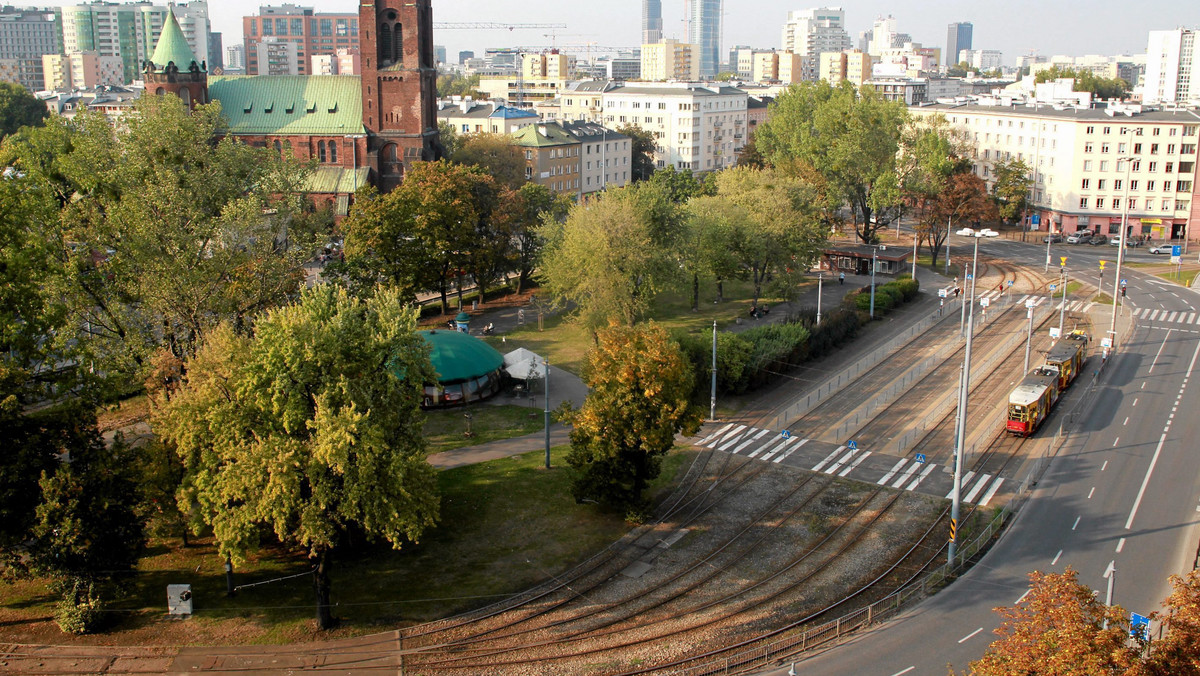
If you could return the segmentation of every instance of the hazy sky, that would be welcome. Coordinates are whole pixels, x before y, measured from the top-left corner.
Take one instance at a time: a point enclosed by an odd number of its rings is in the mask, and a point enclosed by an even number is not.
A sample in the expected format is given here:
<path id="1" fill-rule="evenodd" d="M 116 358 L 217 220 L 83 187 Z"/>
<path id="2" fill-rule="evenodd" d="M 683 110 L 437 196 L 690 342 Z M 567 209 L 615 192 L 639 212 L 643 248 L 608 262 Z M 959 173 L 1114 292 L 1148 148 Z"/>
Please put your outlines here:
<path id="1" fill-rule="evenodd" d="M 912 34 L 914 40 L 928 46 L 944 47 L 948 22 L 967 21 L 974 23 L 974 48 L 1002 50 L 1005 64 L 1012 64 L 1017 56 L 1034 50 L 1045 55 L 1144 53 L 1148 31 L 1183 27 L 1200 28 L 1200 3 L 1193 0 L 1089 0 L 991 0 L 927 0 L 904 3 L 864 0 L 842 4 L 851 36 L 869 28 L 876 17 L 889 14 L 896 17 L 899 31 Z M 550 0 L 433 0 L 436 21 L 552 22 L 568 24 L 568 28 L 559 30 L 559 43 L 595 42 L 610 47 L 635 46 L 640 40 L 641 0 L 576 1 Z M 741 43 L 762 48 L 779 48 L 780 31 L 789 11 L 813 7 L 810 3 L 779 0 L 726 0 L 722 50 Z M 434 42 L 447 47 L 452 61 L 463 48 L 481 52 L 485 47 L 550 45 L 549 30 L 480 31 L 439 30 Z M 256 11 L 259 4 L 281 4 L 278 0 L 266 3 L 209 0 L 213 29 L 223 31 L 226 46 L 241 38 L 241 16 Z M 685 0 L 663 0 L 665 35 L 685 38 L 684 13 Z M 299 5 L 315 7 L 317 11 L 356 12 L 358 3 L 345 0 L 295 0 Z"/>

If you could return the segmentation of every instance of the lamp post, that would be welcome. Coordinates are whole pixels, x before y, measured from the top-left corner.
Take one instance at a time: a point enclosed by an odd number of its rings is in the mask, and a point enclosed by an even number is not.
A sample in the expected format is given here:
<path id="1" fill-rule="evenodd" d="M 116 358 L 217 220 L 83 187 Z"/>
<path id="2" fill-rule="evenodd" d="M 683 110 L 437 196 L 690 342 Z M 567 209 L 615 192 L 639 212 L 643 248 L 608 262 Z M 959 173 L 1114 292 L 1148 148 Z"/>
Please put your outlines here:
<path id="1" fill-rule="evenodd" d="M 823 280 L 823 272 L 818 272 L 818 300 L 816 316 L 816 323 L 819 327 L 822 316 L 821 308 L 822 310 Z"/>
<path id="2" fill-rule="evenodd" d="M 1060 307 L 1060 313 L 1059 336 L 1061 338 L 1065 322 L 1065 312 L 1068 276 L 1064 263 L 1060 270 L 1060 282 L 1062 285 L 1062 301 Z"/>
<path id="3" fill-rule="evenodd" d="M 874 319 L 875 299 L 875 275 L 876 263 L 877 245 L 872 245 L 873 249 L 872 254 L 871 281 L 870 308 L 870 318 Z"/>
<path id="4" fill-rule="evenodd" d="M 711 384 L 710 415 L 710 421 L 715 421 L 716 390 L 717 378 L 717 323 L 714 319 L 713 324 L 712 353 Z"/>
<path id="5" fill-rule="evenodd" d="M 1133 162 L 1137 160 L 1129 155 L 1117 159 L 1125 162 L 1125 176 L 1124 197 L 1121 226 L 1121 237 L 1113 286 L 1113 308 L 1110 329 L 1113 344 L 1111 349 L 1115 350 L 1117 343 L 1116 325 L 1120 302 L 1119 291 L 1125 249 L 1128 244 L 1129 193 L 1130 187 L 1130 174 Z"/>
<path id="6" fill-rule="evenodd" d="M 952 564 L 956 555 L 958 539 L 958 523 L 961 505 L 962 473 L 966 420 L 968 412 L 968 395 L 970 387 L 970 373 L 972 350 L 973 316 L 978 247 L 980 236 L 977 232 L 975 238 L 975 256 L 972 269 L 971 309 L 968 314 L 966 340 L 960 385 L 954 465 L 954 481 L 952 494 L 951 535 L 948 547 L 948 563 Z"/>
<path id="7" fill-rule="evenodd" d="M 550 470 L 551 464 L 550 420 L 549 373 L 548 358 L 543 358 L 544 376 L 544 418 L 545 440 L 545 468 Z"/>

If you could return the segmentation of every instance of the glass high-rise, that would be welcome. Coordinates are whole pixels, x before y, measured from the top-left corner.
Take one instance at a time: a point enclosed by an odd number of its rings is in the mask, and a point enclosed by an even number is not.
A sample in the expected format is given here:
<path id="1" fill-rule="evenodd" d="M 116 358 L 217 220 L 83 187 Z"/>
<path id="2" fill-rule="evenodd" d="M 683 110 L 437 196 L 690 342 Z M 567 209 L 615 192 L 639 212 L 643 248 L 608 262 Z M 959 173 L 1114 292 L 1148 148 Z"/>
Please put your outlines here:
<path id="1" fill-rule="evenodd" d="M 946 66 L 953 66 L 959 64 L 959 55 L 962 50 L 968 50 L 972 49 L 973 24 L 968 22 L 950 23 L 948 27 L 947 48 L 943 59 Z"/>
<path id="2" fill-rule="evenodd" d="M 643 0 L 642 27 L 642 44 L 654 44 L 660 42 L 663 36 L 662 3 L 661 0 Z"/>
<path id="3" fill-rule="evenodd" d="M 716 76 L 720 63 L 721 16 L 722 0 L 689 0 L 689 37 L 688 42 L 697 46 L 700 53 L 700 78 L 712 78 Z"/>

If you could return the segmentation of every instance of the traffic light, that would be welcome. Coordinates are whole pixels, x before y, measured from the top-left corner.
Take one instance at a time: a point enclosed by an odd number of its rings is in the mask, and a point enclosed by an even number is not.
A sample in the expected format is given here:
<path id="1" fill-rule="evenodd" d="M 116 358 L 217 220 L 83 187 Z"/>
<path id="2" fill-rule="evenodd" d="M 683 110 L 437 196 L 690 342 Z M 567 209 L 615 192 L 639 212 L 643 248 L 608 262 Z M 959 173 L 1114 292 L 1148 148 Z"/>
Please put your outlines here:
<path id="1" fill-rule="evenodd" d="M 1121 288 L 1121 294 L 1122 298 L 1126 297 L 1127 291 L 1127 287 L 1123 286 Z"/>

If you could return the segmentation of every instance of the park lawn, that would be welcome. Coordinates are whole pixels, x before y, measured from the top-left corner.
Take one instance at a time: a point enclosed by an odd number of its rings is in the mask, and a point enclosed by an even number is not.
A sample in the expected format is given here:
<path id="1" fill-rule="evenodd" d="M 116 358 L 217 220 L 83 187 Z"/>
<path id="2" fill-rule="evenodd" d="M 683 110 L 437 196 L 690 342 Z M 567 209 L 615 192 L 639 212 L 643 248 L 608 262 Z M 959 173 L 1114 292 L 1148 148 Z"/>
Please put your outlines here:
<path id="1" fill-rule="evenodd" d="M 240 590 L 233 598 L 226 597 L 223 564 L 210 538 L 194 540 L 189 548 L 180 547 L 178 539 L 152 541 L 127 598 L 112 605 L 119 624 L 108 633 L 76 638 L 63 635 L 51 621 L 55 599 L 42 578 L 0 582 L 0 639 L 6 642 L 173 645 L 272 644 L 349 637 L 447 616 L 502 599 L 559 574 L 620 538 L 629 528 L 622 515 L 607 513 L 592 505 L 577 505 L 569 493 L 570 477 L 565 464 L 566 446 L 552 450 L 552 469 L 546 471 L 542 451 L 439 472 L 438 479 L 442 495 L 441 522 L 416 544 L 408 544 L 401 550 L 358 542 L 352 551 L 338 552 L 333 561 L 332 601 L 343 626 L 328 633 L 315 630 L 312 586 L 303 552 L 265 547 L 235 569 L 235 584 L 245 585 L 294 575 L 298 577 Z M 166 584 L 192 584 L 196 614 L 185 620 L 169 620 L 165 615 Z M 672 489 L 680 472 L 696 455 L 692 451 L 678 451 L 664 459 L 663 473 L 650 490 L 660 498 Z"/>
<path id="2" fill-rule="evenodd" d="M 1197 274 L 1200 274 L 1200 269 L 1193 269 L 1191 270 L 1183 270 L 1179 271 L 1173 270 L 1169 272 L 1159 273 L 1156 276 L 1164 280 L 1172 282 L 1190 288 Z"/>
<path id="3" fill-rule="evenodd" d="M 952 279 L 961 276 L 961 265 L 952 262 L 947 272 L 945 262 L 945 248 L 939 253 L 938 262 L 936 268 L 932 264 L 932 259 L 927 250 L 922 247 L 923 253 L 918 256 L 918 267 Z"/>
<path id="4" fill-rule="evenodd" d="M 473 446 L 493 441 L 517 437 L 541 430 L 544 424 L 542 409 L 516 405 L 496 405 L 484 403 L 470 406 L 427 411 L 423 432 L 428 445 L 428 454 L 433 454 L 468 446 Z M 468 413 L 471 435 L 467 437 Z"/>

